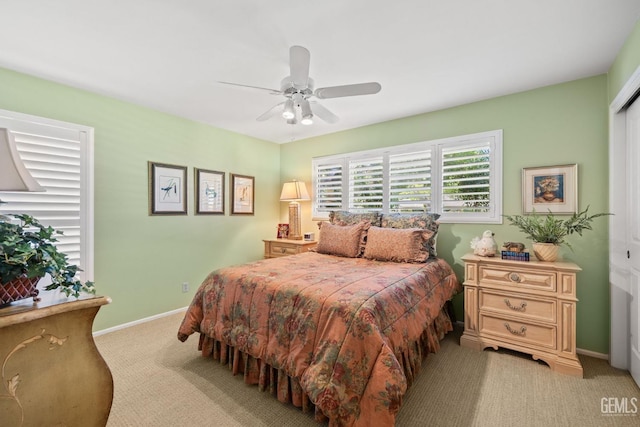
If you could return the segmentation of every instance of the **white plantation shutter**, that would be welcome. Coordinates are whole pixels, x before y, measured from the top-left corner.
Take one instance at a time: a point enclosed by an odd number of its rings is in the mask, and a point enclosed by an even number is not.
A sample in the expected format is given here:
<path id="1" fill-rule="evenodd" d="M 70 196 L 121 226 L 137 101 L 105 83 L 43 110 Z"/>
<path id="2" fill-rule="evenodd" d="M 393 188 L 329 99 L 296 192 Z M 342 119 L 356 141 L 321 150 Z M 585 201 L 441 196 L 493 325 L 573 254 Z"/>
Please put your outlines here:
<path id="1" fill-rule="evenodd" d="M 349 161 L 349 211 L 354 212 L 363 212 L 382 211 L 383 205 L 383 159 L 380 155 L 379 157 L 374 157 Z"/>
<path id="2" fill-rule="evenodd" d="M 92 156 L 93 130 L 87 127 L 4 111 L 0 111 L 0 127 L 6 127 L 13 133 L 18 151 L 26 167 L 46 192 L 0 192 L 0 199 L 8 203 L 0 205 L 0 211 L 4 213 L 24 213 L 35 217 L 43 224 L 62 231 L 63 235 L 57 236 L 59 250 L 67 255 L 70 263 L 77 265 L 83 270 L 79 275 L 81 280 L 91 280 L 93 276 L 92 211 Z"/>
<path id="3" fill-rule="evenodd" d="M 442 152 L 442 181 L 443 185 L 442 204 L 442 212 L 450 213 L 454 212 L 465 213 L 485 213 L 490 211 L 491 207 L 490 157 L 491 153 L 489 143 L 484 142 L 464 147 L 451 148 L 443 147 Z"/>
<path id="4" fill-rule="evenodd" d="M 431 150 L 412 152 L 393 155 L 389 155 L 389 212 L 396 213 L 427 212 L 431 212 Z"/>
<path id="5" fill-rule="evenodd" d="M 314 173 L 313 215 L 316 220 L 327 219 L 331 210 L 347 210 L 355 212 L 410 213 L 440 213 L 440 222 L 481 223 L 502 223 L 502 130 L 487 132 L 353 153 L 314 158 L 312 162 Z"/>
<path id="6" fill-rule="evenodd" d="M 314 165 L 314 179 L 313 184 L 314 192 L 314 212 L 328 215 L 331 210 L 341 210 L 343 204 L 342 200 L 343 194 L 343 174 L 344 166 L 343 161 L 335 161 L 324 164 Z"/>

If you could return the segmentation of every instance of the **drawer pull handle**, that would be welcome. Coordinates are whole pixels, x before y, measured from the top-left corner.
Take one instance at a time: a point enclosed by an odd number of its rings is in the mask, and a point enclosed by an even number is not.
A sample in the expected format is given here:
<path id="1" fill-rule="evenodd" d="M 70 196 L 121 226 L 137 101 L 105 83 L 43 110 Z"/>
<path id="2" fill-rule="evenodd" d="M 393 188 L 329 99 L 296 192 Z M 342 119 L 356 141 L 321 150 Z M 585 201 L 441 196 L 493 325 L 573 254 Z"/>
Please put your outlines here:
<path id="1" fill-rule="evenodd" d="M 509 300 L 505 298 L 504 301 L 508 308 L 515 311 L 525 311 L 527 304 L 526 302 L 521 302 L 520 306 L 518 307 L 512 305 Z"/>
<path id="2" fill-rule="evenodd" d="M 286 248 L 282 247 L 284 248 L 281 248 L 281 252 L 283 255 L 286 251 Z"/>
<path id="3" fill-rule="evenodd" d="M 507 330 L 512 334 L 522 336 L 524 336 L 527 328 L 525 327 L 527 326 L 522 326 L 520 329 L 520 331 L 514 330 L 511 328 L 509 324 L 505 322 L 504 325 Z"/>
<path id="4" fill-rule="evenodd" d="M 519 283 L 521 281 L 521 277 L 517 273 L 513 272 L 509 274 L 509 279 L 513 282 Z"/>

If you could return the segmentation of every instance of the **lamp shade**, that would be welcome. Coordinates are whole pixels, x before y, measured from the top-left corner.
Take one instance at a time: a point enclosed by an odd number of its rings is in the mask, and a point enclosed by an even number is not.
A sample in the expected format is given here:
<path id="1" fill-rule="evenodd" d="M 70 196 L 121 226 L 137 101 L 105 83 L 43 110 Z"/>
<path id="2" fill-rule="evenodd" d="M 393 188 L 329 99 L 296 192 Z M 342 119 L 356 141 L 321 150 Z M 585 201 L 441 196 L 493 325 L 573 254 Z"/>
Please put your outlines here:
<path id="1" fill-rule="evenodd" d="M 280 198 L 280 201 L 295 201 L 310 200 L 309 194 L 308 194 L 305 183 L 301 181 L 294 181 L 289 182 L 285 182 L 283 186 Z"/>
<path id="2" fill-rule="evenodd" d="M 31 175 L 24 165 L 17 150 L 13 134 L 7 128 L 0 128 L 0 191 L 45 191 Z"/>

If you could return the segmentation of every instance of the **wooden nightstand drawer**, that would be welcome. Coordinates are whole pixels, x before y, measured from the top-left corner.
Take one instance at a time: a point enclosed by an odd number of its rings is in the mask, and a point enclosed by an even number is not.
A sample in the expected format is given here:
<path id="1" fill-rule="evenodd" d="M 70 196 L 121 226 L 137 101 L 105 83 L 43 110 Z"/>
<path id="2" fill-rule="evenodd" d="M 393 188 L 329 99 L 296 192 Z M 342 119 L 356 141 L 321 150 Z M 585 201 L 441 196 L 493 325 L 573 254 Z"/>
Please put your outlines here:
<path id="1" fill-rule="evenodd" d="M 479 280 L 486 284 L 494 284 L 507 287 L 516 287 L 520 289 L 542 290 L 546 291 L 555 292 L 557 287 L 556 278 L 556 273 L 538 270 L 533 270 L 521 268 L 503 268 L 491 266 L 480 266 Z"/>
<path id="2" fill-rule="evenodd" d="M 481 311 L 492 312 L 498 314 L 504 314 L 521 318 L 526 321 L 527 319 L 536 321 L 540 321 L 556 323 L 557 308 L 555 299 L 548 299 L 520 294 L 482 289 L 479 293 L 480 297 L 479 306 Z"/>
<path id="3" fill-rule="evenodd" d="M 481 333 L 511 342 L 515 342 L 534 347 L 542 347 L 551 350 L 555 350 L 556 346 L 556 327 L 547 325 L 539 325 L 523 321 L 516 321 L 504 318 L 487 315 L 480 313 L 479 329 Z"/>
<path id="4" fill-rule="evenodd" d="M 270 246 L 270 250 L 269 254 L 273 257 L 277 257 L 296 254 L 299 253 L 296 246 L 278 243 L 272 243 Z"/>
<path id="5" fill-rule="evenodd" d="M 285 239 L 274 239 L 272 240 L 263 240 L 265 245 L 264 256 L 266 258 L 272 258 L 293 255 L 306 252 L 316 247 L 317 243 L 316 241 L 293 240 Z"/>

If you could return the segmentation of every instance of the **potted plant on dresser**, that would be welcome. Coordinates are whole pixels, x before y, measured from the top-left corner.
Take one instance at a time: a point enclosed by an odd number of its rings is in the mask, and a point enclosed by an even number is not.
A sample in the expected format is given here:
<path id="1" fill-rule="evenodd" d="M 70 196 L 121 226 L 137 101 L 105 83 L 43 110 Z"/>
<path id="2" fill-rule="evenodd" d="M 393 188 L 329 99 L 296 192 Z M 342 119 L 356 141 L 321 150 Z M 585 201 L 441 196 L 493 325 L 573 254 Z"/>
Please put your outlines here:
<path id="1" fill-rule="evenodd" d="M 576 213 L 565 219 L 561 219 L 555 216 L 550 212 L 545 215 L 540 215 L 535 212 L 530 215 L 505 215 L 505 218 L 513 225 L 517 227 L 533 241 L 533 251 L 536 257 L 541 261 L 547 261 L 551 262 L 557 259 L 559 246 L 563 244 L 572 249 L 571 244 L 565 239 L 570 235 L 575 233 L 581 236 L 584 230 L 592 230 L 592 222 L 595 218 L 613 214 L 607 213 L 600 213 L 592 215 L 588 215 L 589 206 L 583 212 Z"/>
<path id="2" fill-rule="evenodd" d="M 67 256 L 59 251 L 54 244 L 57 240 L 55 236 L 63 233 L 50 227 L 46 227 L 33 217 L 25 214 L 15 215 L 0 215 L 0 305 L 6 304 L 29 297 L 37 298 L 38 292 L 36 286 L 39 280 L 47 274 L 51 276 L 51 282 L 44 290 L 60 289 L 67 296 L 79 297 L 81 292 L 96 293 L 92 282 L 82 282 L 75 277 L 78 270 L 77 266 L 68 264 Z"/>

